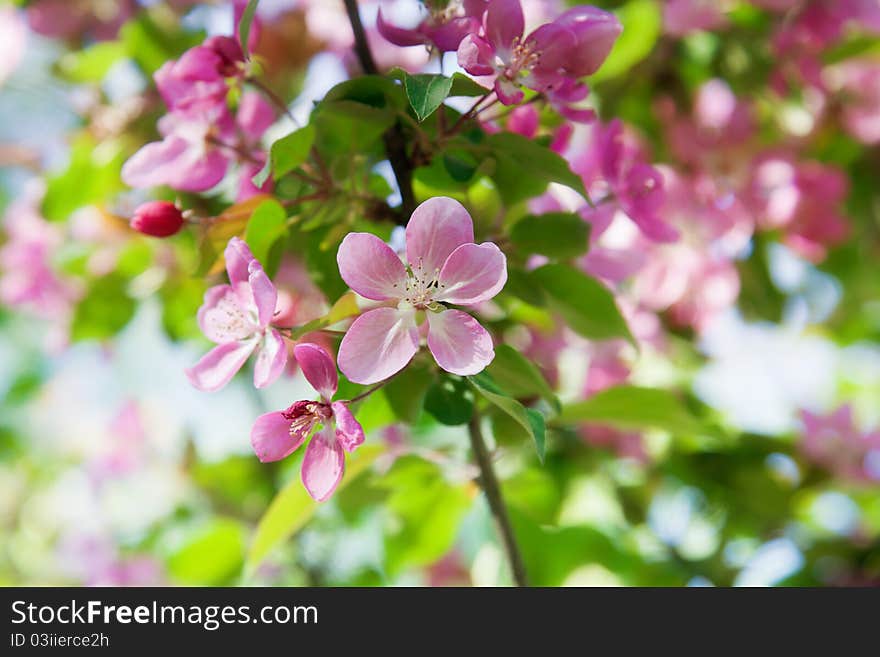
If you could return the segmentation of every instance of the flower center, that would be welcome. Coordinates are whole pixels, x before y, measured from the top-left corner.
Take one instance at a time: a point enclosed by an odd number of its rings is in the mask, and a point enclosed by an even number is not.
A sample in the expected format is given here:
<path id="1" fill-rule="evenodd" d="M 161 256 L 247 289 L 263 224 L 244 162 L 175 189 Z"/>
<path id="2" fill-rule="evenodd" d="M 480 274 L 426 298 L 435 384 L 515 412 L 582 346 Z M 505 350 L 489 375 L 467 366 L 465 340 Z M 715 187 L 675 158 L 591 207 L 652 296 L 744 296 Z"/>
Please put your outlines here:
<path id="1" fill-rule="evenodd" d="M 286 410 L 281 413 L 285 419 L 290 421 L 289 434 L 294 437 L 310 432 L 316 424 L 323 422 L 332 417 L 332 410 L 329 405 L 321 402 L 304 400 L 305 401 L 297 401 Z"/>
<path id="2" fill-rule="evenodd" d="M 403 293 L 401 298 L 418 309 L 424 310 L 434 302 L 434 297 L 446 286 L 439 282 L 440 270 L 436 267 L 433 272 L 424 271 L 421 261 L 416 267 L 409 270 Z"/>
<path id="3" fill-rule="evenodd" d="M 535 44 L 534 40 L 525 40 L 521 37 L 516 37 L 511 46 L 509 61 L 506 66 L 504 71 L 508 78 L 515 80 L 518 77 L 526 77 L 536 65 L 540 59 L 541 53 L 535 49 Z"/>

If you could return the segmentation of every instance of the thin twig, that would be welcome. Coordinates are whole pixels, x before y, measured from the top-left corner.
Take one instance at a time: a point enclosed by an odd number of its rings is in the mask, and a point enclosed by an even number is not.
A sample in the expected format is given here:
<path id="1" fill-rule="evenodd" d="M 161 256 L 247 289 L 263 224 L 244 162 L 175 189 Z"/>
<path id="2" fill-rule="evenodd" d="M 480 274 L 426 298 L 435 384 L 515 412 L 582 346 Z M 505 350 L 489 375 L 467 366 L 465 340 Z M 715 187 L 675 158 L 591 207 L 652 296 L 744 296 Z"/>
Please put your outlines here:
<path id="1" fill-rule="evenodd" d="M 517 585 L 524 588 L 529 585 L 522 556 L 518 546 L 496 476 L 482 434 L 479 415 L 475 412 L 468 425 L 470 439 L 475 458 L 480 471 L 480 483 L 499 530 L 510 565 L 513 578 Z"/>

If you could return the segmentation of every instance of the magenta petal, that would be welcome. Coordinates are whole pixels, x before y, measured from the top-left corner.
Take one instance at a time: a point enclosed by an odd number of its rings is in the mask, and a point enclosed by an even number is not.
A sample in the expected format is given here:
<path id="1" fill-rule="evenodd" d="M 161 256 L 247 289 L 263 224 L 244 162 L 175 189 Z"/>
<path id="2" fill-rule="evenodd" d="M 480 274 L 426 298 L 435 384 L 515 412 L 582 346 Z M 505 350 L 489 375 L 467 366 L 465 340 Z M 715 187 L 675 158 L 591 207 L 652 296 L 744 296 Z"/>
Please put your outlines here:
<path id="1" fill-rule="evenodd" d="M 356 419 L 346 404 L 342 402 L 333 402 L 331 405 L 334 415 L 336 424 L 336 439 L 346 451 L 351 452 L 357 447 L 364 442 L 365 437 L 363 429 L 361 425 Z"/>
<path id="2" fill-rule="evenodd" d="M 502 289 L 507 280 L 506 257 L 494 243 L 487 242 L 482 244 L 463 244 L 454 251 L 445 262 L 440 274 L 441 293 L 434 300 L 460 305 L 473 305 L 492 298 Z"/>
<path id="3" fill-rule="evenodd" d="M 377 16 L 376 23 L 376 27 L 379 33 L 387 40 L 393 44 L 402 47 L 406 47 L 420 45 L 424 44 L 426 40 L 425 36 L 417 30 L 401 28 L 386 22 L 380 7 Z"/>
<path id="4" fill-rule="evenodd" d="M 448 257 L 457 247 L 474 241 L 473 222 L 467 210 L 456 200 L 446 197 L 433 197 L 420 204 L 413 213 L 406 227 L 405 235 L 407 260 L 417 277 L 420 271 L 431 278 L 435 272 L 439 273 Z"/>
<path id="5" fill-rule="evenodd" d="M 203 391 L 209 392 L 218 390 L 226 385 L 241 368 L 256 347 L 256 341 L 248 341 L 246 342 L 234 342 L 218 345 L 202 357 L 197 364 L 184 372 L 192 384 L 192 385 Z"/>
<path id="6" fill-rule="evenodd" d="M 211 340 L 218 344 L 229 343 L 244 339 L 254 334 L 259 329 L 250 318 L 239 297 L 229 285 L 219 285 L 211 288 L 206 291 L 203 304 L 200 308 L 197 316 L 199 325 L 203 333 Z"/>
<path id="7" fill-rule="evenodd" d="M 330 497 L 341 480 L 344 472 L 344 451 L 329 427 L 314 435 L 306 450 L 301 472 L 302 481 L 307 491 L 312 498 L 319 502 L 324 501 Z"/>
<path id="8" fill-rule="evenodd" d="M 254 260 L 249 264 L 249 283 L 253 296 L 253 300 L 258 312 L 258 318 L 261 328 L 265 328 L 269 326 L 273 320 L 277 302 L 277 291 L 274 285 L 264 271 L 258 261 Z"/>
<path id="9" fill-rule="evenodd" d="M 570 9 L 561 15 L 554 23 L 570 30 L 576 40 L 576 44 L 564 66 L 571 75 L 578 78 L 595 73 L 609 55 L 616 40 L 622 31 L 623 27 L 618 18 L 613 14 L 591 6 L 582 6 Z"/>
<path id="10" fill-rule="evenodd" d="M 486 41 L 475 35 L 472 34 L 465 37 L 461 42 L 457 50 L 457 54 L 459 65 L 469 73 L 473 75 L 479 76 L 492 75 L 495 71 L 492 63 L 494 56 L 494 50 Z"/>
<path id="11" fill-rule="evenodd" d="M 308 431 L 301 432 L 295 436 L 291 436 L 290 431 L 291 421 L 285 417 L 281 411 L 265 413 L 256 419 L 251 432 L 251 443 L 255 453 L 261 462 L 268 462 L 277 461 L 286 457 L 298 448 L 307 437 Z"/>
<path id="12" fill-rule="evenodd" d="M 504 76 L 500 76 L 495 80 L 494 89 L 501 103 L 508 106 L 519 104 L 524 98 L 524 93 L 517 83 Z"/>
<path id="13" fill-rule="evenodd" d="M 254 384 L 256 388 L 263 388 L 274 382 L 284 370 L 287 360 L 288 351 L 283 337 L 275 329 L 270 329 L 265 334 L 260 344 L 254 370 Z"/>
<path id="14" fill-rule="evenodd" d="M 488 5 L 485 18 L 485 30 L 488 39 L 496 49 L 509 49 L 516 38 L 522 37 L 525 26 L 524 16 L 520 0 L 491 0 Z"/>
<path id="15" fill-rule="evenodd" d="M 242 284 L 249 284 L 249 269 L 250 265 L 255 259 L 247 244 L 238 237 L 234 237 L 229 240 L 224 252 L 225 263 L 230 282 L 237 292 Z"/>
<path id="16" fill-rule="evenodd" d="M 159 142 L 148 143 L 140 149 L 126 161 L 121 170 L 121 178 L 128 186 L 136 188 L 148 188 L 168 184 L 171 177 L 170 172 L 190 146 L 185 141 L 177 137 L 170 136 Z"/>
<path id="17" fill-rule="evenodd" d="M 446 310 L 439 313 L 427 312 L 429 327 L 427 340 L 429 348 L 440 367 L 448 372 L 464 376 L 476 374 L 482 371 L 494 358 L 494 350 L 491 336 L 475 319 L 465 312 L 457 310 Z"/>
<path id="18" fill-rule="evenodd" d="M 338 365 L 349 380 L 361 384 L 372 384 L 383 380 L 403 369 L 419 349 L 419 339 L 414 310 L 403 311 L 392 308 L 378 308 L 369 311 L 358 317 L 348 330 L 341 343 L 338 354 Z"/>
<path id="19" fill-rule="evenodd" d="M 401 297 L 403 288 L 406 282 L 406 270 L 400 259 L 388 245 L 376 236 L 369 233 L 349 233 L 343 240 L 339 247 L 337 259 L 341 277 L 355 292 L 368 299 L 379 300 L 397 299 Z"/>
<path id="20" fill-rule="evenodd" d="M 303 343 L 295 345 L 294 356 L 304 375 L 313 388 L 327 401 L 331 400 L 337 390 L 338 384 L 338 377 L 336 365 L 328 352 L 322 347 L 313 343 Z"/>

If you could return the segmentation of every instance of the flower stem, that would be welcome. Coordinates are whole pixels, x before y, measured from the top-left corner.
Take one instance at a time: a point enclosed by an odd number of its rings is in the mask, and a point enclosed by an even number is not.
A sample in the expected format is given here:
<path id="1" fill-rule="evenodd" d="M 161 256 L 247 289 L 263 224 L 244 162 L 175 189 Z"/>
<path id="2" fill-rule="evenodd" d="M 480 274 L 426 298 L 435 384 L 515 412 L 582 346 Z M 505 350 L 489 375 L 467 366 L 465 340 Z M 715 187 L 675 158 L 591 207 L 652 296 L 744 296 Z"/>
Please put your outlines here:
<path id="1" fill-rule="evenodd" d="M 486 496 L 491 512 L 494 517 L 509 561 L 512 574 L 517 586 L 524 587 L 529 586 L 522 556 L 511 525 L 510 520 L 482 433 L 480 426 L 480 415 L 475 412 L 468 425 L 470 439 L 476 462 L 480 470 L 480 484 Z"/>

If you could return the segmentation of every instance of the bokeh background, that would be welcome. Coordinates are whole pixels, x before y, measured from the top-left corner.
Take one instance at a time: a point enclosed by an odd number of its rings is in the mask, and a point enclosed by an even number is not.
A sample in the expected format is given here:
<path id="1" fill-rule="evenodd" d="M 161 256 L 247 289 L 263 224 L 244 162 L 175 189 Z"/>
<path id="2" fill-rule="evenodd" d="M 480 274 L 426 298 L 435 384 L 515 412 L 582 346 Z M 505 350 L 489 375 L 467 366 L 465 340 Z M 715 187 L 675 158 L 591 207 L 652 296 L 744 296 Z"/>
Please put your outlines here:
<path id="1" fill-rule="evenodd" d="M 464 427 L 445 427 L 424 411 L 408 426 L 398 422 L 383 394 L 361 416 L 378 456 L 328 503 L 316 507 L 304 495 L 290 501 L 284 539 L 255 555 L 254 531 L 278 491 L 298 478 L 298 457 L 272 466 L 258 463 L 247 440 L 254 417 L 312 393 L 297 372 L 266 391 L 253 390 L 246 373 L 221 392 L 204 395 L 191 387 L 182 373 L 205 351 L 194 317 L 207 283 L 194 275 L 197 245 L 184 235 L 169 243 L 133 235 L 124 220 L 145 196 L 120 183 L 120 164 L 152 135 L 161 106 L 149 76 L 164 62 L 211 35 L 232 33 L 232 5 L 178 1 L 32 0 L 0 6 L 0 204 L 3 208 L 0 261 L 0 584 L 494 585 L 511 583 L 502 551 L 475 481 Z M 655 162 L 713 176 L 716 183 L 747 172 L 785 179 L 766 202 L 818 212 L 818 224 L 844 223 L 839 238 L 800 239 L 781 226 L 747 235 L 731 262 L 735 290 L 726 277 L 693 291 L 710 273 L 677 271 L 687 252 L 667 253 L 656 295 L 692 290 L 687 311 L 701 317 L 668 330 L 662 346 L 625 353 L 627 380 L 643 386 L 681 388 L 688 403 L 711 419 L 712 434 L 693 438 L 670 429 L 627 430 L 597 426 L 550 432 L 547 464 L 541 465 L 525 446 L 496 444 L 496 464 L 534 582 L 547 585 L 863 585 L 880 583 L 880 191 L 880 22 L 842 20 L 840 30 L 828 35 L 802 17 L 848 3 L 632 0 L 596 3 L 623 16 L 626 33 L 613 67 L 590 85 L 602 118 L 622 117 L 653 150 Z M 263 0 L 261 46 L 268 73 L 300 121 L 306 120 L 313 101 L 352 72 L 351 37 L 339 1 Z M 602 349 L 568 349 L 557 355 L 559 396 L 576 400 L 583 373 L 602 361 Z M 416 71 L 431 63 L 422 48 L 396 49 L 372 33 L 378 2 L 360 2 L 380 63 Z M 289 285 L 309 308 L 323 306 L 322 294 L 306 289 L 296 262 L 290 262 Z M 565 2 L 524 2 L 532 16 L 553 15 Z M 744 137 L 729 117 L 740 110 L 751 118 Z M 293 124 L 280 118 L 271 135 L 285 135 Z"/>

